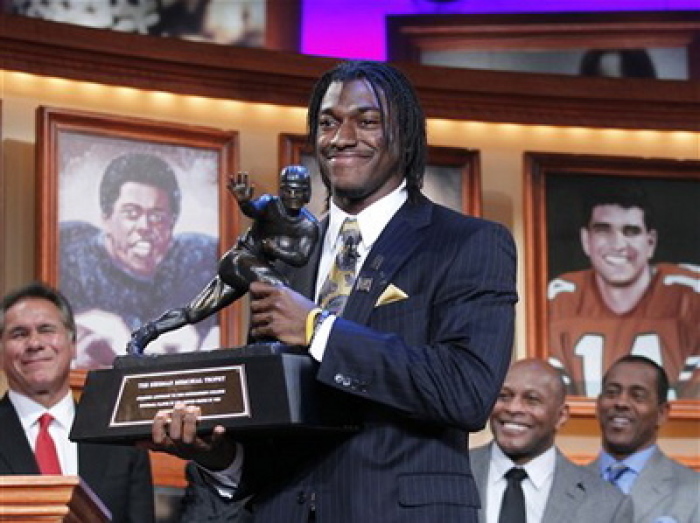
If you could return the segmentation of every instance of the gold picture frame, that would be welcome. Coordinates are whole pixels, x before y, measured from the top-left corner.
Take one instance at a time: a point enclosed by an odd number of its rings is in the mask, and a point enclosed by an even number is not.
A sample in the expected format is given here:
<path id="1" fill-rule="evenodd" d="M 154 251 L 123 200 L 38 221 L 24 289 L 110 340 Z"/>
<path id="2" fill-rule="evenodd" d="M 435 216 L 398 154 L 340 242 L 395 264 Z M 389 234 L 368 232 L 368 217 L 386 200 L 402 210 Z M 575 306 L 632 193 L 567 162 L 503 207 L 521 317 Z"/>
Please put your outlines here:
<path id="1" fill-rule="evenodd" d="M 654 211 L 655 251 L 651 259 L 652 263 L 683 264 L 697 271 L 697 276 L 664 280 L 665 284 L 687 286 L 689 293 L 700 293 L 700 245 L 697 241 L 700 219 L 696 204 L 700 199 L 700 162 L 662 159 L 591 155 L 527 152 L 524 159 L 525 235 L 527 338 L 528 355 L 551 360 L 564 367 L 565 374 L 574 381 L 581 375 L 587 393 L 571 396 L 570 401 L 574 414 L 593 415 L 595 398 L 606 368 L 606 359 L 613 360 L 627 352 L 649 356 L 677 371 L 678 375 L 669 375 L 670 381 L 679 387 L 698 376 L 699 354 L 693 352 L 681 362 L 664 356 L 665 345 L 652 345 L 649 337 L 642 346 L 636 333 L 626 339 L 630 346 L 618 351 L 617 357 L 606 353 L 605 337 L 611 333 L 597 312 L 581 313 L 570 321 L 596 320 L 598 326 L 590 326 L 591 335 L 580 336 L 571 329 L 563 342 L 557 324 L 557 337 L 553 336 L 551 302 L 562 292 L 574 295 L 591 280 L 588 276 L 577 279 L 576 287 L 559 285 L 562 273 L 566 282 L 574 281 L 573 273 L 590 272 L 591 263 L 582 248 L 582 231 L 586 226 L 585 201 L 589 194 L 603 187 L 620 189 L 629 186 L 639 187 L 646 195 Z M 700 402 L 694 397 L 681 396 L 673 401 L 672 416 L 678 418 L 700 419 Z M 600 341 L 599 352 L 589 350 L 582 343 L 595 335 Z M 596 311 L 598 300 L 591 297 L 586 303 L 586 311 Z M 690 324 L 700 325 L 699 318 L 685 318 Z M 574 329 L 584 328 L 579 323 Z"/>
<path id="2" fill-rule="evenodd" d="M 74 307 L 78 326 L 78 357 L 74 363 L 72 385 L 81 388 L 86 370 L 102 366 L 125 349 L 124 338 L 141 323 L 156 318 L 168 309 L 186 305 L 216 273 L 218 259 L 234 241 L 238 225 L 238 213 L 226 188 L 227 174 L 238 171 L 238 132 L 212 128 L 40 106 L 37 111 L 37 159 L 39 220 L 38 277 L 62 290 Z M 176 180 L 174 189 L 168 189 L 161 205 L 172 209 L 171 242 L 167 245 L 151 280 L 138 273 L 120 257 L 107 255 L 107 242 L 114 247 L 113 233 L 105 231 L 105 202 L 109 199 L 103 174 L 118 159 L 134 155 L 152 157 L 168 165 Z M 173 352 L 238 345 L 241 341 L 238 305 L 234 304 L 211 319 L 212 325 L 188 325 L 172 333 L 177 339 L 160 346 L 162 351 Z M 129 212 L 146 218 L 130 230 L 150 224 L 150 214 L 133 204 Z M 140 250 L 147 244 L 156 249 L 155 233 L 142 233 Z M 115 190 L 120 195 L 123 184 Z"/>

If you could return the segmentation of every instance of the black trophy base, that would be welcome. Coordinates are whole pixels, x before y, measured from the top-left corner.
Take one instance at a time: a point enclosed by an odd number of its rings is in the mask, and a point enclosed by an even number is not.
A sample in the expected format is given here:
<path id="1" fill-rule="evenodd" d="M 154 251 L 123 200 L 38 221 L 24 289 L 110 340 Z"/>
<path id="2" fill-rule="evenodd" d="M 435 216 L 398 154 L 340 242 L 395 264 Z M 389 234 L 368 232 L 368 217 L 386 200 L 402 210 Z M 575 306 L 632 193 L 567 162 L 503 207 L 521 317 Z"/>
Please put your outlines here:
<path id="1" fill-rule="evenodd" d="M 199 406 L 202 412 L 198 428 L 201 434 L 210 433 L 217 424 L 233 430 L 242 437 L 272 432 L 322 431 L 353 431 L 356 426 L 335 409 L 324 408 L 322 385 L 315 380 L 317 364 L 308 354 L 278 343 L 264 343 L 236 348 L 167 355 L 117 357 L 112 368 L 89 371 L 69 439 L 79 442 L 112 443 L 132 443 L 139 440 L 150 440 L 152 421 L 157 411 L 171 408 L 178 402 Z"/>

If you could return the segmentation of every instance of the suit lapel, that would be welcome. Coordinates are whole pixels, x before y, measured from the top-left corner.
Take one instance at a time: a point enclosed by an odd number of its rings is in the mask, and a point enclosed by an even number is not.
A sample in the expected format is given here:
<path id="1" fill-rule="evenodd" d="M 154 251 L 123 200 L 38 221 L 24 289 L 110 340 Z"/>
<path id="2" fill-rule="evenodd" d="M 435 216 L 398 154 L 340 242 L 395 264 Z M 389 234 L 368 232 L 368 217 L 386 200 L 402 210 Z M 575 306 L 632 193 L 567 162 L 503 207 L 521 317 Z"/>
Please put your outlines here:
<path id="1" fill-rule="evenodd" d="M 577 511 L 579 505 L 585 501 L 586 495 L 586 489 L 581 477 L 581 475 L 577 468 L 565 460 L 557 448 L 553 482 L 542 519 L 543 523 L 555 523 L 567 520 L 569 516 Z"/>
<path id="2" fill-rule="evenodd" d="M 475 479 L 480 496 L 481 504 L 481 509 L 478 516 L 480 523 L 485 523 L 487 510 L 486 503 L 486 497 L 489 469 L 492 442 L 484 446 L 477 448 L 470 453 L 470 457 L 472 473 Z"/>
<path id="3" fill-rule="evenodd" d="M 40 474 L 36 463 L 35 458 L 15 410 L 6 394 L 0 401 L 0 443 L 0 473 L 5 474 Z"/>
<path id="4" fill-rule="evenodd" d="M 79 475 L 89 485 L 93 486 L 102 484 L 102 478 L 109 467 L 108 458 L 110 454 L 104 451 L 104 447 L 97 444 L 83 443 L 78 443 L 78 461 Z"/>
<path id="5" fill-rule="evenodd" d="M 631 493 L 633 496 L 635 504 L 635 519 L 643 519 L 646 513 L 657 506 L 661 500 L 668 496 L 671 492 L 672 486 L 672 473 L 659 449 L 657 448 L 649 459 L 632 487 Z"/>
<path id="6" fill-rule="evenodd" d="M 658 506 L 661 500 L 668 496 L 672 490 L 672 472 L 667 465 L 667 461 L 661 451 L 657 448 L 643 468 L 639 476 L 633 485 L 630 494 L 634 500 L 634 504 L 635 520 L 641 521 L 648 512 Z M 600 455 L 588 466 L 596 475 L 600 476 Z"/>
<path id="7" fill-rule="evenodd" d="M 357 279 L 353 290 L 348 298 L 343 315 L 343 317 L 366 325 L 376 302 L 381 294 L 392 281 L 395 274 L 421 245 L 425 228 L 429 224 L 432 213 L 432 205 L 425 199 L 416 205 L 407 201 L 389 222 L 375 243 L 364 262 Z"/>
<path id="8" fill-rule="evenodd" d="M 355 288 L 348 299 L 343 316 L 361 323 L 366 322 L 373 309 L 374 305 L 381 294 L 391 282 L 391 278 L 421 244 L 425 228 L 430 222 L 433 204 L 423 197 L 419 203 L 406 203 L 389 222 L 368 255 L 358 276 Z M 314 248 L 307 264 L 288 275 L 290 287 L 313 300 L 324 238 L 328 228 L 328 217 L 321 221 L 321 239 Z"/>
<path id="9" fill-rule="evenodd" d="M 32 451 L 18 417 L 7 395 L 0 400 L 0 448 L 0 474 L 40 474 Z M 91 485 L 98 483 L 98 479 L 103 475 L 107 468 L 104 449 L 100 445 L 88 444 L 78 444 L 79 475 Z"/>

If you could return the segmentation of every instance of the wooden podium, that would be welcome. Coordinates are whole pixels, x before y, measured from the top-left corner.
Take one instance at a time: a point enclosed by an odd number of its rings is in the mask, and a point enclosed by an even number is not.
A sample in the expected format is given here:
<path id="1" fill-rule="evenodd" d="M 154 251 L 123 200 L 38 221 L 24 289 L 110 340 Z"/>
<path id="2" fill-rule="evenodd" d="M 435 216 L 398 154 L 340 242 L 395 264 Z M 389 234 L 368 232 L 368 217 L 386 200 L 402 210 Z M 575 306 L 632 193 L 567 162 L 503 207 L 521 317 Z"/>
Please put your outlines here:
<path id="1" fill-rule="evenodd" d="M 17 523 L 99 523 L 111 521 L 111 514 L 94 492 L 78 476 L 18 475 L 0 476 L 0 520 L 4 522 Z"/>

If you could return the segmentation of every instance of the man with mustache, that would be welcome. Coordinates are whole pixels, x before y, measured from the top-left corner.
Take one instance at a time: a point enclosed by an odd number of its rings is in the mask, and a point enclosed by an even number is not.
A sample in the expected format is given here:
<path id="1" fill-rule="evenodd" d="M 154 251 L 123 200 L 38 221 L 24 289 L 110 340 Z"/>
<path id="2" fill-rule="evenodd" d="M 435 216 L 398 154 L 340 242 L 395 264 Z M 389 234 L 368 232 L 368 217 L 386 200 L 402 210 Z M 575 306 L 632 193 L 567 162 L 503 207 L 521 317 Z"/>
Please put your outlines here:
<path id="1" fill-rule="evenodd" d="M 572 463 L 555 446 L 555 434 L 569 419 L 569 409 L 565 399 L 565 387 L 559 372 L 545 361 L 533 358 L 516 361 L 510 368 L 490 418 L 490 427 L 495 439 L 490 443 L 469 452 L 482 503 L 479 523 L 519 523 L 516 514 L 505 514 L 513 500 L 506 494 L 509 471 L 514 469 L 524 471 L 525 476 L 520 483 L 524 504 L 521 523 L 559 523 L 563 521 L 574 523 L 632 523 L 632 505 L 622 494 L 585 468 Z"/>
<path id="2" fill-rule="evenodd" d="M 590 260 L 591 268 L 564 274 L 550 282 L 547 292 L 549 303 L 549 360 L 566 375 L 570 394 L 594 397 L 599 393 L 603 373 L 620 356 L 631 353 L 647 356 L 663 366 L 670 378 L 673 397 L 697 398 L 700 393 L 700 267 L 687 264 L 651 263 L 659 240 L 652 207 L 643 188 L 634 181 L 613 182 L 606 180 L 584 197 L 584 209 L 580 237 L 583 250 Z"/>
<path id="3" fill-rule="evenodd" d="M 75 366 L 84 368 L 109 367 L 116 355 L 123 352 L 131 332 L 169 307 L 173 307 L 191 299 L 215 274 L 218 257 L 218 243 L 216 239 L 200 233 L 172 233 L 180 213 L 181 197 L 179 185 L 172 167 L 163 159 L 153 154 L 129 153 L 114 158 L 109 164 L 100 183 L 99 196 L 102 215 L 102 230 L 85 222 L 60 222 L 60 286 L 75 308 L 78 327 L 78 354 Z M 151 347 L 152 352 L 190 351 L 198 349 L 215 324 L 215 316 L 177 332 L 177 339 L 163 340 L 159 348 Z"/>
<path id="4" fill-rule="evenodd" d="M 604 376 L 603 389 L 596 402 L 596 413 L 602 433 L 602 449 L 598 457 L 590 466 L 592 470 L 630 496 L 634 505 L 635 523 L 687 523 L 700 521 L 700 474 L 667 457 L 657 445 L 658 431 L 668 419 L 671 406 L 667 399 L 669 383 L 664 369 L 650 359 L 641 356 L 627 355 L 616 361 Z"/>

